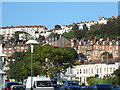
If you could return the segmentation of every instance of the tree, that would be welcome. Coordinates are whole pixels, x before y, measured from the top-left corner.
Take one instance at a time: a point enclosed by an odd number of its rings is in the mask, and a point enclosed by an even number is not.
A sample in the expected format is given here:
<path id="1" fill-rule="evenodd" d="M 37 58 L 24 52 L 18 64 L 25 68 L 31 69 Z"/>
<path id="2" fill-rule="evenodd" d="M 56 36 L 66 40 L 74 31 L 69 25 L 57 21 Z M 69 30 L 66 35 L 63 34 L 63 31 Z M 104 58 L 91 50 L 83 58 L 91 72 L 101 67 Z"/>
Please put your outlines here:
<path id="1" fill-rule="evenodd" d="M 102 59 L 108 59 L 106 58 L 110 59 L 108 58 L 113 58 L 113 55 L 111 53 L 107 52 L 104 52 L 100 55 L 104 58 Z"/>
<path id="2" fill-rule="evenodd" d="M 78 39 L 78 40 L 82 38 L 84 35 L 83 36 L 83 31 L 79 30 L 73 30 L 67 33 L 68 32 L 66 32 L 61 35 L 65 37 L 68 39 Z"/>
<path id="3" fill-rule="evenodd" d="M 47 75 L 52 76 L 54 77 L 57 73 L 61 72 L 65 72 L 68 67 L 71 67 L 76 64 L 75 63 L 77 57 L 77 53 L 76 52 L 73 48 L 69 47 L 60 48 L 58 47 L 54 47 L 47 45 L 42 46 L 38 45 L 34 45 L 34 53 L 32 54 L 33 58 L 32 61 L 33 59 L 33 76 L 42 75 Z M 24 53 L 23 52 L 19 53 L 15 53 L 10 57 L 15 59 L 17 60 L 13 63 L 14 62 L 10 62 L 10 70 L 8 72 L 8 76 L 9 74 L 11 78 L 19 79 L 19 81 L 22 75 L 22 78 L 28 78 L 26 77 L 30 76 L 31 63 L 31 55 L 30 50 L 29 48 L 28 52 Z M 47 62 L 46 60 L 47 58 Z M 15 68 L 16 67 L 18 68 Z"/>
<path id="4" fill-rule="evenodd" d="M 120 66 L 118 69 L 114 71 L 113 75 L 115 75 L 115 76 L 114 80 L 116 85 L 120 85 Z"/>
<path id="5" fill-rule="evenodd" d="M 16 43 L 17 42 L 22 41 L 20 40 L 19 39 L 19 34 L 24 34 L 26 36 L 22 38 L 27 39 L 28 37 L 28 33 L 22 31 L 19 31 L 15 32 Z"/>
<path id="6" fill-rule="evenodd" d="M 72 28 L 72 30 L 79 30 L 79 27 L 76 23 Z"/>
<path id="7" fill-rule="evenodd" d="M 87 77 L 87 80 L 88 84 L 92 85 L 91 84 L 103 83 L 105 81 L 102 79 L 97 77 L 91 76 L 92 77 Z"/>
<path id="8" fill-rule="evenodd" d="M 46 39 L 45 38 L 45 37 L 40 35 L 39 34 L 39 38 L 36 38 L 37 41 L 41 42 Z"/>
<path id="9" fill-rule="evenodd" d="M 55 25 L 55 29 L 60 30 L 61 30 L 61 26 L 59 25 Z"/>
<path id="10" fill-rule="evenodd" d="M 47 37 L 58 37 L 61 36 L 57 33 L 52 33 Z"/>
<path id="11" fill-rule="evenodd" d="M 16 79 L 18 82 L 19 80 L 23 81 L 23 80 L 26 76 L 21 72 L 24 70 L 22 70 L 24 55 L 25 57 L 25 52 L 15 52 L 10 58 L 11 62 L 10 60 L 10 67 L 9 65 L 10 70 L 7 71 L 8 77 L 12 79 Z M 12 61 L 14 58 L 15 61 L 14 62 Z"/>

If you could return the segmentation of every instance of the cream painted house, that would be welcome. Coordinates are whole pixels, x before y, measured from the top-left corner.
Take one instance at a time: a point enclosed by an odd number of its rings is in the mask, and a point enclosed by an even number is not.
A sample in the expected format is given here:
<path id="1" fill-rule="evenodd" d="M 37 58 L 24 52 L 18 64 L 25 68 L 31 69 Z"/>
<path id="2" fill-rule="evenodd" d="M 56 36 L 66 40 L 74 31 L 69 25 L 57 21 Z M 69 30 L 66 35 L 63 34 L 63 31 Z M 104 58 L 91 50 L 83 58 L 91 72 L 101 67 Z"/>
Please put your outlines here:
<path id="1" fill-rule="evenodd" d="M 100 77 L 98 78 L 103 78 L 108 74 L 112 74 L 115 70 L 119 68 L 120 64 L 120 62 L 116 62 L 114 63 L 109 64 L 103 63 L 89 64 L 85 64 L 74 66 L 74 68 L 68 68 L 65 74 L 61 74 L 61 80 L 65 81 L 68 80 L 77 80 L 81 82 L 86 83 L 87 82 L 86 79 L 88 77 L 97 75 Z"/>

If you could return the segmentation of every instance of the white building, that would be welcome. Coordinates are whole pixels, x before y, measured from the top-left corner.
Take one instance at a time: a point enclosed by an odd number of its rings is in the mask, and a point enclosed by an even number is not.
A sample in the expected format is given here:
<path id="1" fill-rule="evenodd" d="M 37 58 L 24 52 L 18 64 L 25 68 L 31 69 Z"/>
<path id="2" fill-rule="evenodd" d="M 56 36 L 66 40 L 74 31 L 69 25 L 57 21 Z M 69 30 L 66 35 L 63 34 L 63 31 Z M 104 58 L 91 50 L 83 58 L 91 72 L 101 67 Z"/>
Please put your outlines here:
<path id="1" fill-rule="evenodd" d="M 107 19 L 103 17 L 99 17 L 98 23 L 101 24 L 107 24 L 108 19 L 107 21 Z"/>
<path id="2" fill-rule="evenodd" d="M 0 29 L 0 35 L 4 35 L 7 40 L 7 37 L 12 37 L 13 35 L 13 33 L 14 35 L 16 31 L 22 31 L 28 33 L 32 38 L 36 38 L 35 35 L 36 37 L 36 33 L 37 31 L 40 35 L 41 32 L 47 31 L 45 26 L 41 26 L 40 25 L 36 26 L 14 26 L 6 27 L 2 27 L 2 29 Z"/>
<path id="3" fill-rule="evenodd" d="M 74 68 L 68 68 L 65 74 L 61 74 L 61 80 L 78 80 L 78 81 L 86 83 L 86 81 L 87 83 L 86 78 L 92 76 L 99 75 L 99 78 L 104 78 L 104 76 L 106 76 L 108 74 L 112 74 L 115 70 L 119 68 L 120 64 L 120 62 L 117 62 L 113 64 L 108 64 L 104 63 L 100 64 L 101 63 L 97 64 L 86 64 L 74 66 Z"/>

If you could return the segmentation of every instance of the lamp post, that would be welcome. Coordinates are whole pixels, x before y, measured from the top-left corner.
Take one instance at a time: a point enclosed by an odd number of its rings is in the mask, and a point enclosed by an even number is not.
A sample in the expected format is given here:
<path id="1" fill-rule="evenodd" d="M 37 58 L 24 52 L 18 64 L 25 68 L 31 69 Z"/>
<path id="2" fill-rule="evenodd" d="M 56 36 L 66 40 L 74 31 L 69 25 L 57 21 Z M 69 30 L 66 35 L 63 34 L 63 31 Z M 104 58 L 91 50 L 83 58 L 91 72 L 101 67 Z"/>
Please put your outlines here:
<path id="1" fill-rule="evenodd" d="M 25 43 L 28 45 L 30 45 L 31 49 L 31 90 L 32 90 L 32 85 L 33 81 L 32 83 L 33 79 L 33 68 L 32 70 L 33 59 L 32 61 L 33 57 L 32 55 L 33 53 L 33 45 L 37 44 L 39 43 L 35 40 L 29 40 Z"/>
<path id="2" fill-rule="evenodd" d="M 3 69 L 4 65 L 4 61 L 5 63 L 4 57 L 6 56 L 8 56 L 2 53 L 0 53 L 0 88 L 1 90 L 4 86 L 4 80 L 6 73 L 3 71 L 2 71 L 4 68 Z"/>
<path id="3" fill-rule="evenodd" d="M 5 60 L 5 56 L 8 56 L 2 53 L 0 53 L 0 60 L 1 58 L 0 63 L 0 69 L 4 69 L 3 68 L 5 62 L 4 58 Z"/>

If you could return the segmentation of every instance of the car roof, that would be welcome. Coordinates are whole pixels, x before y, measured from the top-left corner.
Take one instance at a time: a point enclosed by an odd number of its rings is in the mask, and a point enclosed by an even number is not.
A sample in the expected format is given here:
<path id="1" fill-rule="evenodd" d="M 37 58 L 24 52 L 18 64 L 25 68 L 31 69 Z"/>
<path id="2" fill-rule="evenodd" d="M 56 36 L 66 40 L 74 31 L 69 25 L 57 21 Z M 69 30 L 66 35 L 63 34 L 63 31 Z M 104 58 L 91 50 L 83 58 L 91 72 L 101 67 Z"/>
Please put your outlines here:
<path id="1" fill-rule="evenodd" d="M 5 82 L 8 83 L 19 83 L 17 82 Z"/>
<path id="2" fill-rule="evenodd" d="M 106 84 L 102 83 L 104 84 L 101 83 L 99 84 L 92 84 L 95 85 L 109 85 L 111 84 Z"/>

